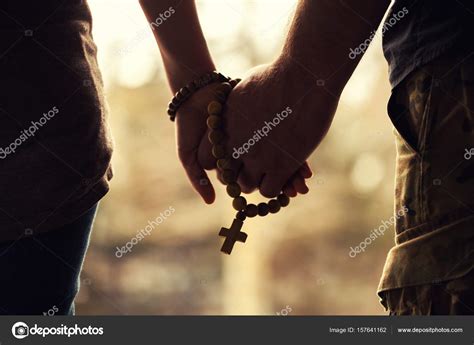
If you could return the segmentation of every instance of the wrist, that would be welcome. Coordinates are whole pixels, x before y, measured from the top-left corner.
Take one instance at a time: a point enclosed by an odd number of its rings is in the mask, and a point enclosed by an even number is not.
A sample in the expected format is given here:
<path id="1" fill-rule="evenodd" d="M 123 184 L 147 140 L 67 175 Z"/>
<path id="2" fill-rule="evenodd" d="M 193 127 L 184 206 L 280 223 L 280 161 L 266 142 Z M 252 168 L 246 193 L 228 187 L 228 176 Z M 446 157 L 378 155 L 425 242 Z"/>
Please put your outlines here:
<path id="1" fill-rule="evenodd" d="M 319 75 L 291 57 L 291 55 L 282 54 L 274 63 L 281 70 L 279 78 L 285 83 L 284 89 L 286 94 L 290 93 L 294 94 L 293 99 L 295 103 L 295 107 L 299 107 L 304 111 L 300 111 L 302 123 L 309 128 L 311 128 L 322 135 L 329 128 L 322 124 L 330 124 L 335 113 L 342 90 L 341 84 L 336 84 L 329 80 L 329 81 L 319 78 Z M 317 128 L 312 127 L 315 123 Z"/>
<path id="2" fill-rule="evenodd" d="M 170 67 L 166 68 L 166 73 L 168 78 L 168 82 L 172 93 L 176 93 L 179 89 L 188 84 L 192 81 L 207 73 L 214 71 L 215 67 L 213 63 L 206 63 L 208 64 L 203 64 L 191 66 L 183 65 L 177 65 Z"/>
<path id="3" fill-rule="evenodd" d="M 166 72 L 170 88 L 173 94 L 177 92 L 180 88 L 186 85 L 197 78 L 207 73 L 211 72 L 215 70 L 215 66 L 211 59 L 200 61 L 186 62 L 182 62 L 177 59 L 169 59 L 170 63 L 167 63 L 167 59 L 164 58 Z"/>
<path id="4" fill-rule="evenodd" d="M 281 66 L 287 76 L 295 83 L 302 84 L 305 88 L 318 87 L 324 90 L 334 98 L 339 99 L 347 81 L 344 73 L 341 73 L 326 63 L 315 58 L 311 58 L 316 54 L 290 49 L 284 49 L 275 62 L 277 64 Z"/>

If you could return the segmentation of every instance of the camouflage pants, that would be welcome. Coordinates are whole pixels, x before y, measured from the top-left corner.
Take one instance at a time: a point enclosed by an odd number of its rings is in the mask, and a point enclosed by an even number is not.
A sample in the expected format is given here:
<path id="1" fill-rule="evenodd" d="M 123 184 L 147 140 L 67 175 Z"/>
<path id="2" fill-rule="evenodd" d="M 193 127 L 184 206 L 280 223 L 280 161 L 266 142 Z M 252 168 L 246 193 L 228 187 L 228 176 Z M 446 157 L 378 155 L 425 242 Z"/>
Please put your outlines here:
<path id="1" fill-rule="evenodd" d="M 471 272 L 462 277 L 452 280 L 444 282 L 401 288 L 387 291 L 386 296 L 386 304 L 389 311 L 390 315 L 474 315 L 474 271 Z"/>
<path id="2" fill-rule="evenodd" d="M 396 211 L 404 208 L 409 210 L 395 222 L 396 244 L 389 252 L 378 291 L 382 303 L 392 315 L 421 314 L 474 314 L 474 71 L 474 54 L 446 54 L 413 72 L 393 90 L 389 105 L 389 114 L 394 125 L 397 144 Z"/>

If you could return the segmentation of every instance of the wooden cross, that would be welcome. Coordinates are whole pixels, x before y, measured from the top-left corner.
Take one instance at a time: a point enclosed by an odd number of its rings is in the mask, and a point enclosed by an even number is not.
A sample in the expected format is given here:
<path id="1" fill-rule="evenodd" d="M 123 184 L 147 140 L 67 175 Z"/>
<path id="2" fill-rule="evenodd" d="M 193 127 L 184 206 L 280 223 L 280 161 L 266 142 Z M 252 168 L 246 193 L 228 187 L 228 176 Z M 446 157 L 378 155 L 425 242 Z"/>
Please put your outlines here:
<path id="1" fill-rule="evenodd" d="M 247 234 L 240 231 L 243 225 L 243 221 L 236 219 L 235 218 L 230 229 L 224 228 L 224 227 L 220 229 L 219 236 L 227 237 L 226 238 L 222 246 L 221 251 L 225 253 L 230 255 L 232 251 L 234 244 L 238 241 L 244 243 L 247 238 Z"/>

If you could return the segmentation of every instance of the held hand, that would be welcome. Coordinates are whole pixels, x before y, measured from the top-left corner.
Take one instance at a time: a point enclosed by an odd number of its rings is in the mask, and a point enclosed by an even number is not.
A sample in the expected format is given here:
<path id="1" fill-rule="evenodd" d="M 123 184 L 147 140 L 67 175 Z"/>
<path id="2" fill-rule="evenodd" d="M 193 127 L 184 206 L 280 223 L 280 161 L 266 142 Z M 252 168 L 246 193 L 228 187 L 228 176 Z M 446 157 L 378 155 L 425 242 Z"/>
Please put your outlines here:
<path id="1" fill-rule="evenodd" d="M 215 100 L 215 91 L 219 84 L 212 84 L 199 90 L 181 105 L 176 117 L 177 147 L 178 156 L 194 189 L 198 192 L 206 203 L 210 204 L 214 202 L 215 198 L 215 192 L 212 184 L 198 159 L 198 151 L 200 144 L 204 141 L 208 141 L 207 136 L 207 127 L 206 122 L 207 116 L 206 109 L 210 101 Z M 308 190 L 303 180 L 312 176 L 312 173 L 308 165 L 304 164 L 301 168 L 287 184 L 285 188 L 286 195 L 293 196 L 297 193 L 306 193 Z M 215 160 L 209 152 L 210 158 L 210 165 L 207 170 L 214 169 L 216 164 Z"/>
<path id="2" fill-rule="evenodd" d="M 206 203 L 210 204 L 214 202 L 215 198 L 215 191 L 206 173 L 198 160 L 198 150 L 203 138 L 207 140 L 207 127 L 206 122 L 207 116 L 206 109 L 209 102 L 215 99 L 215 90 L 218 84 L 212 84 L 199 90 L 188 99 L 179 109 L 176 115 L 176 135 L 178 156 L 194 189 L 198 192 Z"/>
<path id="3" fill-rule="evenodd" d="M 314 78 L 284 62 L 280 61 L 271 65 L 261 66 L 255 69 L 235 87 L 228 99 L 225 116 L 226 120 L 227 145 L 229 153 L 241 163 L 241 169 L 238 181 L 244 192 L 248 193 L 258 188 L 264 197 L 275 197 L 282 190 L 292 197 L 298 192 L 303 193 L 307 191 L 304 179 L 312 175 L 305 162 L 324 137 L 331 123 L 337 104 L 338 99 L 317 85 Z M 199 149 L 199 165 L 209 170 L 216 165 L 210 151 L 210 145 L 205 135 Z"/>

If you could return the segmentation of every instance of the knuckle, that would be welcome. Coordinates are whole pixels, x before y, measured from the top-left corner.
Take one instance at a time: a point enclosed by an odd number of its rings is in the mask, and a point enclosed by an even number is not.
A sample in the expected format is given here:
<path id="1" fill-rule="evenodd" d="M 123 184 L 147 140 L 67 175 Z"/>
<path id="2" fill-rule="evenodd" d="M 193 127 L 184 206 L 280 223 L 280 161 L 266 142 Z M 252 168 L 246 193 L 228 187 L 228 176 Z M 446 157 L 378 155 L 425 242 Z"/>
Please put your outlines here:
<path id="1" fill-rule="evenodd" d="M 267 198 L 273 198 L 277 196 L 278 196 L 279 192 L 278 188 L 265 186 L 260 189 L 260 193 L 263 194 L 261 195 Z"/>
<path id="2" fill-rule="evenodd" d="M 252 185 L 254 184 L 249 183 L 246 181 L 241 181 L 240 179 L 239 184 L 243 193 L 248 194 L 252 193 L 256 188 L 257 186 Z"/>

